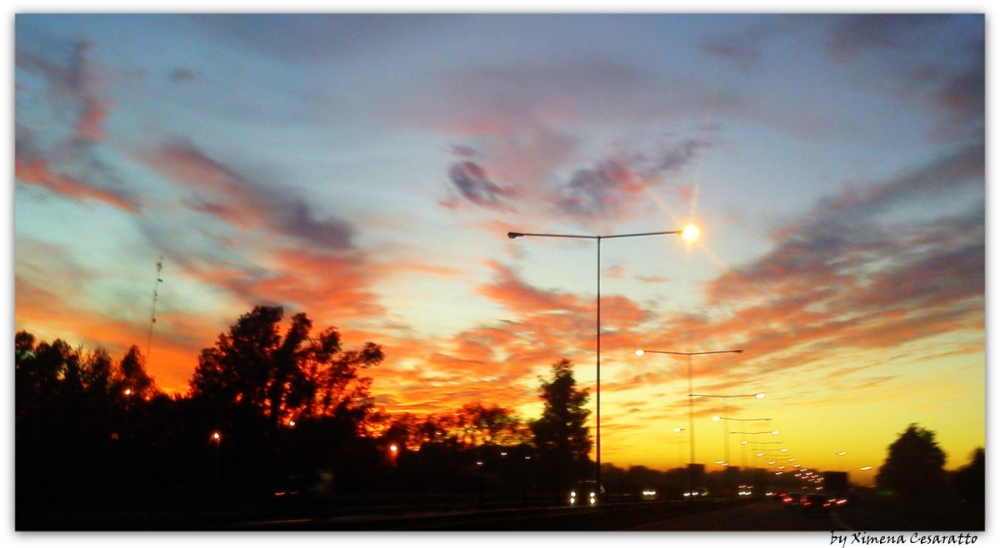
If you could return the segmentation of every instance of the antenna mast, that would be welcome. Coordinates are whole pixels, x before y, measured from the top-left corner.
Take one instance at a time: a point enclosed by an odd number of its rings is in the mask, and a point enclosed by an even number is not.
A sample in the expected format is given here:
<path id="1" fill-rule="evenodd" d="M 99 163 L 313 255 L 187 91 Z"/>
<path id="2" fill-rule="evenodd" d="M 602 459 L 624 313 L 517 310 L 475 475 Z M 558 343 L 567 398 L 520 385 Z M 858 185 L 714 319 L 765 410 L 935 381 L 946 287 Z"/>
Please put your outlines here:
<path id="1" fill-rule="evenodd" d="M 156 306 L 158 298 L 158 292 L 159 286 L 163 281 L 161 274 L 163 266 L 162 256 L 157 262 L 157 274 L 156 283 L 154 287 L 153 295 L 151 319 L 147 344 L 146 358 L 148 362 L 151 352 L 151 343 L 153 332 L 153 328 L 156 323 Z"/>

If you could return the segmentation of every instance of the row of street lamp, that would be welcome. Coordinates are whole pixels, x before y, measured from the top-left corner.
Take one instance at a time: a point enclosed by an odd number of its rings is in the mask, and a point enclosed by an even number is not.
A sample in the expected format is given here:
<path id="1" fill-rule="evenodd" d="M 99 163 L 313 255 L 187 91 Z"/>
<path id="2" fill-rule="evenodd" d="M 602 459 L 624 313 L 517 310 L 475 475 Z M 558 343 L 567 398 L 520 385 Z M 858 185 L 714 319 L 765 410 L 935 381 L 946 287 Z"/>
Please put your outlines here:
<path id="1" fill-rule="evenodd" d="M 600 392 L 601 384 L 601 244 L 603 240 L 660 235 L 679 235 L 689 242 L 696 240 L 699 236 L 699 229 L 693 225 L 689 225 L 680 230 L 608 235 L 591 235 L 515 232 L 507 232 L 508 239 L 528 237 L 580 239 L 596 241 L 596 324 L 595 328 L 596 350 L 596 460 L 595 475 L 597 482 L 601 483 L 601 396 Z M 686 356 L 688 363 L 688 433 L 690 452 L 689 456 L 692 472 L 696 461 L 694 417 L 694 397 L 715 397 L 724 399 L 724 416 L 728 410 L 728 399 L 733 398 L 751 397 L 759 399 L 765 397 L 763 393 L 727 395 L 714 395 L 698 394 L 694 393 L 692 358 L 696 356 L 723 354 L 741 354 L 744 350 L 736 349 L 690 352 L 640 349 L 635 351 L 635 355 L 656 354 Z M 727 421 L 767 422 L 771 418 L 755 419 L 743 419 L 717 415 L 713 420 L 722 420 L 724 427 L 724 464 L 729 467 L 729 436 L 733 434 L 751 435 L 762 434 L 777 435 L 777 430 L 754 432 L 730 431 Z M 675 428 L 676 433 L 684 432 L 683 428 Z M 741 445 L 747 446 L 747 439 L 742 439 Z"/>
<path id="2" fill-rule="evenodd" d="M 596 453 L 596 481 L 601 484 L 601 444 L 600 415 L 600 386 L 601 330 L 601 242 L 606 239 L 615 239 L 659 235 L 679 235 L 689 242 L 697 239 L 699 235 L 699 229 L 693 225 L 689 225 L 680 230 L 610 235 L 581 235 L 542 233 L 507 232 L 508 239 L 514 239 L 522 237 L 561 238 L 592 240 L 596 242 L 596 261 L 597 265 L 596 274 L 596 285 L 597 289 L 596 304 Z"/>
<path id="3" fill-rule="evenodd" d="M 699 229 L 692 224 L 680 230 L 610 235 L 582 235 L 543 233 L 507 232 L 508 238 L 513 239 L 524 237 L 562 238 L 594 240 L 597 244 L 596 309 L 596 422 L 596 480 L 600 485 L 601 479 L 601 424 L 600 403 L 601 325 L 601 244 L 602 240 L 657 235 L 679 235 L 689 242 L 696 240 L 699 235 Z M 713 396 L 694 394 L 691 357 L 712 354 L 742 353 L 743 349 L 693 352 L 685 352 L 658 350 L 640 350 L 634 352 L 640 356 L 649 353 L 688 356 L 688 399 L 689 423 L 688 428 L 690 451 L 690 464 L 694 464 L 696 460 L 695 456 L 693 402 L 694 397 L 750 397 L 763 398 L 764 394 L 756 394 L 725 396 Z"/>

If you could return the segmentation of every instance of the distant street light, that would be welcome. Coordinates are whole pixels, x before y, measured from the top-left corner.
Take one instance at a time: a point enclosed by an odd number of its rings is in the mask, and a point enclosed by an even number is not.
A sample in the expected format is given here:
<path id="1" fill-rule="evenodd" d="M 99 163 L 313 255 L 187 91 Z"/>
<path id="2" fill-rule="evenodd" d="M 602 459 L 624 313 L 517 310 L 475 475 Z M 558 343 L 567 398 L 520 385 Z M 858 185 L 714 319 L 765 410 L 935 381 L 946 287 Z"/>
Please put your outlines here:
<path id="1" fill-rule="evenodd" d="M 694 427 L 693 414 L 693 399 L 694 395 L 693 384 L 692 364 L 691 357 L 696 356 L 714 354 L 734 353 L 738 354 L 743 352 L 743 349 L 712 351 L 690 352 L 684 352 L 636 349 L 634 353 L 638 356 L 642 356 L 647 353 L 688 356 L 688 397 L 689 419 L 689 433 L 690 451 L 691 479 L 693 483 L 693 465 L 695 461 Z"/>
<path id="2" fill-rule="evenodd" d="M 583 235 L 511 232 L 507 233 L 509 240 L 524 237 L 563 238 L 595 240 L 597 244 L 597 285 L 596 308 L 596 442 L 595 452 L 596 456 L 596 479 L 599 485 L 601 481 L 601 448 L 600 425 L 600 385 L 601 329 L 601 299 L 600 295 L 601 265 L 601 242 L 605 239 L 660 235 L 680 235 L 689 242 L 698 238 L 699 230 L 694 225 L 689 225 L 680 230 L 639 233 L 611 235 Z"/>
<path id="3" fill-rule="evenodd" d="M 683 466 L 683 462 L 681 442 L 675 442 L 677 446 L 678 458 L 678 466 L 681 467 Z M 676 433 L 679 434 L 685 431 L 685 429 L 677 427 L 672 430 Z"/>
<path id="4" fill-rule="evenodd" d="M 723 421 L 723 429 L 724 459 L 729 467 L 730 460 L 729 435 L 728 420 L 735 420 L 760 421 L 770 421 L 770 418 L 762 419 L 737 419 L 721 416 L 713 416 L 712 421 Z M 711 397 L 724 399 L 724 414 L 728 409 L 728 398 L 751 397 L 761 399 L 765 397 L 765 393 L 757 393 L 755 394 L 725 395 L 712 395 L 692 394 L 693 397 Z"/>
<path id="5" fill-rule="evenodd" d="M 722 398 L 724 403 L 723 413 L 728 412 L 728 400 L 731 398 L 751 398 L 764 399 L 765 393 L 756 393 L 753 394 L 719 395 L 690 394 L 691 397 Z M 723 426 L 724 462 L 725 460 L 727 468 L 729 466 L 730 458 L 729 459 L 728 426 L 724 421 Z M 714 416 L 713 420 L 719 420 L 728 421 L 725 417 Z"/>

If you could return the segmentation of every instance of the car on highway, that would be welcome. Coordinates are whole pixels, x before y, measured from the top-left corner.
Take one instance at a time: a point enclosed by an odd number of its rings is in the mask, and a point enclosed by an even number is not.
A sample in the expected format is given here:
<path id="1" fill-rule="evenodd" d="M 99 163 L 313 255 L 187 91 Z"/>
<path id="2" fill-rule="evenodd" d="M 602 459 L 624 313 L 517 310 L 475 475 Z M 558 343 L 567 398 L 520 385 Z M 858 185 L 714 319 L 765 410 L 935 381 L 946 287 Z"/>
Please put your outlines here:
<path id="1" fill-rule="evenodd" d="M 689 498 L 708 497 L 710 493 L 707 487 L 697 487 L 692 489 L 691 489 L 684 492 L 683 495 L 685 498 Z"/>
<path id="2" fill-rule="evenodd" d="M 781 500 L 783 504 L 786 509 L 799 507 L 802 497 L 802 493 L 793 491 L 784 494 Z"/>
<path id="3" fill-rule="evenodd" d="M 850 503 L 851 499 L 850 494 L 838 493 L 828 495 L 828 496 L 834 508 L 847 506 Z"/>
<path id="4" fill-rule="evenodd" d="M 606 492 L 603 486 L 592 480 L 584 480 L 576 482 L 569 492 L 568 500 L 570 506 L 594 506 L 606 500 Z"/>
<path id="5" fill-rule="evenodd" d="M 830 498 L 825 495 L 817 493 L 808 493 L 801 497 L 800 506 L 803 511 L 807 513 L 824 513 L 829 511 L 832 505 Z"/>

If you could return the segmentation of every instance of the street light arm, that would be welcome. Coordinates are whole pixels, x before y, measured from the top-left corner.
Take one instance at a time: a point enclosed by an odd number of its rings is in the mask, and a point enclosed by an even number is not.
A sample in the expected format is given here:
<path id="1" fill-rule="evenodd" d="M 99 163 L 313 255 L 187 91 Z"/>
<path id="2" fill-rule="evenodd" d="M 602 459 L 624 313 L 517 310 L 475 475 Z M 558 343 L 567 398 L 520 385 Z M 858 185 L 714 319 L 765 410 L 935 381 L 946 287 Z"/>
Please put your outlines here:
<path id="1" fill-rule="evenodd" d="M 648 232 L 644 233 L 621 234 L 601 236 L 597 236 L 597 238 L 609 239 L 614 238 L 634 237 L 643 236 L 662 235 L 683 234 L 683 230 L 675 230 L 671 231 Z"/>
<path id="2" fill-rule="evenodd" d="M 602 238 L 619 238 L 643 236 L 675 234 L 680 235 L 689 242 L 697 239 L 699 232 L 696 226 L 690 225 L 681 230 L 639 233 L 611 235 L 607 236 L 539 233 L 527 233 L 511 231 L 507 233 L 509 240 L 527 236 L 540 237 L 582 239 L 595 240 L 597 244 L 597 286 L 596 309 L 596 425 L 596 479 L 600 484 L 601 476 L 601 400 L 600 396 L 601 378 L 601 244 Z M 689 392 L 694 391 L 689 388 Z"/>
<path id="3" fill-rule="evenodd" d="M 507 233 L 508 239 L 514 239 L 527 236 L 537 237 L 569 238 L 599 240 L 604 239 L 636 237 L 662 235 L 671 235 L 684 234 L 684 230 L 673 230 L 669 231 L 663 231 L 638 233 L 603 235 L 555 234 L 557 233 L 531 233 L 515 232 L 511 231 Z"/>
<path id="4" fill-rule="evenodd" d="M 600 239 L 602 236 L 584 235 L 556 234 L 542 233 L 532 233 L 508 232 L 508 238 L 511 239 L 528 236 L 533 237 L 548 237 L 561 238 L 592 239 Z"/>
<path id="5" fill-rule="evenodd" d="M 743 352 L 743 349 L 696 352 L 680 352 L 656 350 L 637 349 L 634 353 L 640 356 L 646 353 L 691 356 L 712 354 L 733 353 L 739 354 Z"/>

